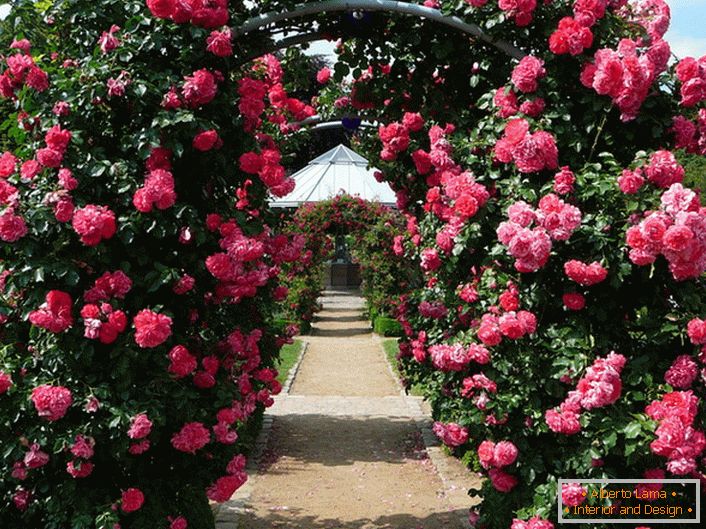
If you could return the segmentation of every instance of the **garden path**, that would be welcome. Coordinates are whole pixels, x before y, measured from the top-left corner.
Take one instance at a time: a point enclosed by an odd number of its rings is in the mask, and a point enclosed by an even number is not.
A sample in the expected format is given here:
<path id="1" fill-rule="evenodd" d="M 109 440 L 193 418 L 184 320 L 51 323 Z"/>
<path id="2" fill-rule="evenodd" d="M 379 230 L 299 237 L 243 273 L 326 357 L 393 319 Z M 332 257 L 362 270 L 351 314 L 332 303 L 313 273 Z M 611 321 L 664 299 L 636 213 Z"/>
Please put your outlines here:
<path id="1" fill-rule="evenodd" d="M 459 529 L 470 502 L 466 490 L 478 480 L 457 461 L 444 454 L 438 446 L 424 447 L 435 442 L 418 399 L 402 395 L 387 362 L 378 337 L 372 335 L 362 313 L 363 304 L 356 292 L 328 292 L 323 301 L 323 310 L 317 318 L 312 335 L 306 338 L 308 346 L 289 393 L 280 397 L 268 413 L 273 419 L 268 444 L 244 493 L 238 525 L 233 524 L 233 529 Z M 436 467 L 444 473 L 445 481 L 440 477 Z M 228 525 L 218 524 L 223 529 L 231 529 Z"/>

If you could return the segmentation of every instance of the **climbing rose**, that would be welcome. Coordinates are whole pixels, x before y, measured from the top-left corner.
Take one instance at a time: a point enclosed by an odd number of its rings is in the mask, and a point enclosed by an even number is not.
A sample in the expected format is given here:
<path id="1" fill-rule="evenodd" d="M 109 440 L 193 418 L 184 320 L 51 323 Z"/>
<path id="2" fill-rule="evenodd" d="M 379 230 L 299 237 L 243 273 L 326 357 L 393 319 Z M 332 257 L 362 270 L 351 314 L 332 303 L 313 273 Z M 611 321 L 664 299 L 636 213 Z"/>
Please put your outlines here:
<path id="1" fill-rule="evenodd" d="M 499 468 L 511 465 L 516 461 L 518 454 L 517 447 L 510 441 L 501 441 L 496 444 L 491 441 L 487 440 L 480 444 L 478 450 L 479 460 L 482 466 L 487 469 L 494 467 Z"/>
<path id="2" fill-rule="evenodd" d="M 588 410 L 612 404 L 620 397 L 622 386 L 620 374 L 627 360 L 623 355 L 612 352 L 604 358 L 597 358 L 577 384 L 577 396 L 582 407 Z"/>
<path id="3" fill-rule="evenodd" d="M 75 460 L 67 463 L 66 469 L 67 473 L 71 475 L 74 479 L 79 479 L 87 477 L 93 472 L 94 466 L 90 461 L 83 461 Z"/>
<path id="4" fill-rule="evenodd" d="M 209 130 L 199 133 L 193 140 L 193 147 L 199 151 L 206 152 L 215 148 L 217 149 L 224 145 L 216 130 Z"/>
<path id="5" fill-rule="evenodd" d="M 565 263 L 564 270 L 568 278 L 577 283 L 583 286 L 589 286 L 597 284 L 603 281 L 607 276 L 608 271 L 597 262 L 595 261 L 589 264 L 587 264 L 577 260 L 570 260 Z"/>
<path id="6" fill-rule="evenodd" d="M 219 57 L 227 57 L 233 55 L 232 33 L 229 27 L 221 31 L 213 31 L 206 40 L 207 46 L 207 51 L 208 51 Z"/>
<path id="7" fill-rule="evenodd" d="M 546 71 L 544 67 L 544 61 L 531 55 L 522 58 L 517 66 L 513 70 L 511 76 L 511 80 L 516 89 L 522 92 L 527 93 L 536 91 L 538 87 L 538 80 L 542 78 L 546 75 Z"/>
<path id="8" fill-rule="evenodd" d="M 148 309 L 142 309 L 134 318 L 133 322 L 136 330 L 135 337 L 135 341 L 141 348 L 151 348 L 159 346 L 167 340 L 171 334 L 172 319 L 165 315 L 154 312 Z"/>
<path id="9" fill-rule="evenodd" d="M 510 529 L 554 529 L 554 525 L 549 521 L 536 516 L 529 520 L 525 521 L 518 519 L 513 519 Z"/>
<path id="10" fill-rule="evenodd" d="M 513 18 L 516 25 L 522 27 L 529 25 L 533 17 L 533 12 L 536 7 L 536 0 L 499 0 L 498 7 L 502 10 L 506 12 L 508 16 Z"/>
<path id="11" fill-rule="evenodd" d="M 17 162 L 17 158 L 10 152 L 4 152 L 0 157 L 0 178 L 6 178 L 10 176 L 15 173 L 16 169 Z"/>
<path id="12" fill-rule="evenodd" d="M 175 294 L 179 295 L 183 295 L 192 290 L 195 284 L 195 279 L 188 274 L 183 274 L 179 279 L 172 289 Z"/>
<path id="13" fill-rule="evenodd" d="M 670 151 L 661 150 L 655 152 L 651 155 L 649 163 L 645 168 L 645 172 L 648 180 L 661 188 L 668 188 L 673 184 L 682 182 L 684 175 L 684 168 L 679 164 L 674 156 Z"/>
<path id="14" fill-rule="evenodd" d="M 134 488 L 129 488 L 122 492 L 121 501 L 121 509 L 126 513 L 137 511 L 143 506 L 145 499 L 144 495 L 140 489 Z"/>
<path id="15" fill-rule="evenodd" d="M 210 432 L 201 422 L 192 422 L 184 425 L 180 431 L 172 437 L 171 442 L 172 446 L 177 450 L 188 453 L 195 454 L 197 450 L 207 445 L 210 441 Z"/>
<path id="16" fill-rule="evenodd" d="M 206 69 L 202 69 L 195 72 L 190 76 L 185 77 L 185 81 L 182 88 L 182 94 L 186 103 L 192 108 L 197 108 L 206 105 L 214 99 L 217 93 L 216 77 Z"/>
<path id="17" fill-rule="evenodd" d="M 170 17 L 176 8 L 177 0 L 147 0 L 147 5 L 152 14 L 156 17 L 165 19 Z"/>
<path id="18" fill-rule="evenodd" d="M 466 347 L 459 344 L 449 345 L 439 344 L 429 347 L 428 351 L 434 367 L 442 371 L 461 371 L 464 367 L 470 363 L 471 359 Z"/>
<path id="19" fill-rule="evenodd" d="M 114 50 L 120 46 L 120 42 L 116 36 L 115 38 L 115 33 L 121 29 L 118 25 L 112 25 L 108 31 L 104 31 L 99 39 L 98 43 L 100 47 L 103 54 L 106 54 Z"/>
<path id="20" fill-rule="evenodd" d="M 85 305 L 81 310 L 81 317 L 83 318 L 85 327 L 84 336 L 90 339 L 99 339 L 101 343 L 108 344 L 113 343 L 117 338 L 119 334 L 125 330 L 128 322 L 127 317 L 123 311 L 118 310 L 114 310 L 110 304 L 105 303 L 100 306 L 91 304 Z"/>
<path id="21" fill-rule="evenodd" d="M 50 331 L 54 333 L 61 333 L 73 325 L 73 317 L 71 313 L 72 303 L 70 295 L 64 291 L 52 290 L 45 296 L 45 302 L 36 310 L 29 313 L 29 320 L 32 324 Z"/>
<path id="22" fill-rule="evenodd" d="M 321 84 L 325 84 L 330 80 L 331 76 L 331 70 L 327 67 L 323 67 L 322 69 L 318 71 L 316 78 L 318 83 Z"/>
<path id="23" fill-rule="evenodd" d="M 131 425 L 128 431 L 128 437 L 132 439 L 141 439 L 148 436 L 150 434 L 153 424 L 146 414 L 138 414 L 131 419 Z"/>
<path id="24" fill-rule="evenodd" d="M 84 300 L 89 303 L 95 303 L 108 300 L 114 297 L 118 299 L 123 299 L 132 287 L 132 280 L 121 270 L 113 272 L 106 272 L 96 280 L 93 287 L 84 293 Z"/>
<path id="25" fill-rule="evenodd" d="M 76 178 L 74 178 L 72 173 L 69 169 L 63 168 L 59 170 L 58 179 L 60 184 L 65 190 L 70 191 L 75 190 L 78 186 L 78 182 Z"/>
<path id="26" fill-rule="evenodd" d="M 510 117 L 516 114 L 519 110 L 517 96 L 513 90 L 503 86 L 496 90 L 493 100 L 494 105 L 499 108 L 498 113 L 499 117 L 504 118 Z"/>
<path id="27" fill-rule="evenodd" d="M 467 428 L 455 423 L 451 423 L 445 424 L 437 421 L 433 425 L 433 431 L 445 445 L 452 447 L 456 447 L 464 444 L 468 440 L 469 432 Z"/>
<path id="28" fill-rule="evenodd" d="M 537 97 L 533 99 L 525 101 L 519 106 L 519 111 L 530 117 L 534 117 L 538 116 L 544 111 L 546 104 L 543 98 Z"/>
<path id="29" fill-rule="evenodd" d="M 665 381 L 673 387 L 681 389 L 688 389 L 692 384 L 698 375 L 698 367 L 695 361 L 688 355 L 679 355 L 672 364 L 665 374 Z"/>
<path id="30" fill-rule="evenodd" d="M 172 520 L 171 520 L 169 529 L 187 529 L 188 527 L 188 523 L 186 519 L 182 516 L 180 516 L 176 518 Z"/>
<path id="31" fill-rule="evenodd" d="M 706 447 L 706 437 L 703 431 L 694 428 L 693 424 L 698 412 L 699 398 L 694 395 L 692 391 L 666 393 L 661 400 L 655 400 L 645 408 L 645 413 L 652 419 L 660 423 L 654 434 L 658 437 L 649 445 L 652 452 L 667 459 L 667 469 L 677 475 L 686 475 L 696 470 L 696 460 Z"/>
<path id="32" fill-rule="evenodd" d="M 645 180 L 642 174 L 642 168 L 637 168 L 636 170 L 632 171 L 628 169 L 623 170 L 620 177 L 618 177 L 618 184 L 621 191 L 626 194 L 636 194 L 643 185 Z"/>
<path id="33" fill-rule="evenodd" d="M 578 293 L 565 293 L 562 298 L 564 306 L 570 310 L 578 311 L 582 310 L 585 306 L 585 298 L 582 294 Z"/>
<path id="34" fill-rule="evenodd" d="M 83 436 L 79 434 L 75 438 L 75 440 L 70 450 L 73 455 L 80 458 L 85 459 L 90 459 L 94 454 L 94 446 L 95 442 L 93 438 Z"/>
<path id="35" fill-rule="evenodd" d="M 15 242 L 23 237 L 27 234 L 28 229 L 23 217 L 15 214 L 12 208 L 7 208 L 0 216 L 0 238 L 2 241 L 10 243 Z"/>
<path id="36" fill-rule="evenodd" d="M 575 56 L 581 54 L 586 49 L 591 47 L 593 42 L 593 35 L 590 29 L 579 23 L 573 17 L 564 17 L 559 22 L 557 30 L 549 37 L 549 47 L 552 53 L 557 54 L 564 54 L 568 53 Z"/>
<path id="37" fill-rule="evenodd" d="M 141 213 L 147 213 L 151 211 L 154 206 L 161 210 L 167 209 L 174 205 L 177 197 L 174 188 L 175 185 L 172 173 L 167 170 L 161 169 L 155 169 L 149 173 L 144 182 L 143 186 L 137 189 L 133 196 L 133 204 Z"/>
<path id="38" fill-rule="evenodd" d="M 698 318 L 694 318 L 688 322 L 687 329 L 687 333 L 692 344 L 699 345 L 706 344 L 706 321 Z"/>
<path id="39" fill-rule="evenodd" d="M 88 205 L 83 208 L 77 209 L 74 214 L 72 224 L 74 231 L 79 235 L 82 242 L 88 246 L 96 246 L 104 239 L 109 239 L 116 233 L 116 226 L 115 215 L 110 209 L 105 206 Z"/>
<path id="40" fill-rule="evenodd" d="M 0 371 L 0 395 L 7 393 L 9 389 L 13 386 L 13 382 L 11 376 L 7 373 L 1 370 Z"/>
<path id="41" fill-rule="evenodd" d="M 229 500 L 233 495 L 237 489 L 243 485 L 247 479 L 247 475 L 244 473 L 240 473 L 233 475 L 229 475 L 218 478 L 214 484 L 207 489 L 207 497 L 211 500 L 218 503 L 222 503 Z"/>
<path id="42" fill-rule="evenodd" d="M 583 487 L 578 483 L 566 483 L 562 485 L 562 504 L 569 506 L 577 506 L 583 503 L 586 499 L 586 493 Z"/>
<path id="43" fill-rule="evenodd" d="M 666 258 L 669 264 L 669 270 L 677 281 L 698 277 L 706 268 L 706 217 L 703 213 L 696 193 L 676 182 L 661 197 L 661 209 L 650 213 L 637 225 L 630 226 L 626 233 L 626 242 L 631 249 L 629 255 L 631 261 L 639 266 L 643 266 L 653 263 L 660 254 Z"/>
<path id="44" fill-rule="evenodd" d="M 169 368 L 169 372 L 177 376 L 177 378 L 182 378 L 192 373 L 197 367 L 197 360 L 183 345 L 176 345 L 169 353 L 170 364 Z"/>
<path id="45" fill-rule="evenodd" d="M 45 384 L 36 387 L 32 392 L 31 399 L 39 415 L 49 421 L 55 421 L 61 419 L 65 415 L 73 400 L 71 391 L 64 387 Z"/>
<path id="46" fill-rule="evenodd" d="M 518 483 L 518 479 L 514 476 L 500 469 L 495 468 L 491 468 L 488 473 L 493 487 L 500 492 L 506 493 L 511 491 Z"/>
<path id="47" fill-rule="evenodd" d="M 42 168 L 41 164 L 35 160 L 28 160 L 21 165 L 20 172 L 23 181 L 28 181 L 32 180 L 41 172 Z"/>
<path id="48" fill-rule="evenodd" d="M 579 420 L 580 416 L 577 412 L 569 410 L 561 410 L 559 411 L 552 409 L 545 411 L 545 421 L 551 430 L 557 433 L 561 433 L 567 435 L 572 435 L 577 433 L 580 431 L 581 427 Z"/>
<path id="49" fill-rule="evenodd" d="M 439 257 L 437 250 L 430 248 L 426 248 L 421 253 L 421 266 L 422 270 L 427 271 L 433 271 L 439 268 L 442 263 Z"/>
<path id="50" fill-rule="evenodd" d="M 494 153 L 497 160 L 504 163 L 514 162 L 519 171 L 523 173 L 537 172 L 546 169 L 555 169 L 558 165 L 558 151 L 554 137 L 546 131 L 529 132 L 529 123 L 524 118 L 518 118 L 509 121 L 506 125 L 503 136 L 498 140 L 494 148 Z"/>
<path id="51" fill-rule="evenodd" d="M 50 456 L 46 452 L 42 451 L 40 445 L 34 442 L 31 446 L 29 451 L 25 455 L 23 461 L 25 466 L 29 469 L 33 469 L 40 468 L 45 465 L 49 462 Z"/>
<path id="52" fill-rule="evenodd" d="M 554 184 L 553 188 L 556 193 L 560 195 L 563 195 L 571 193 L 576 179 L 573 172 L 569 168 L 568 166 L 563 166 L 559 172 L 554 175 Z"/>

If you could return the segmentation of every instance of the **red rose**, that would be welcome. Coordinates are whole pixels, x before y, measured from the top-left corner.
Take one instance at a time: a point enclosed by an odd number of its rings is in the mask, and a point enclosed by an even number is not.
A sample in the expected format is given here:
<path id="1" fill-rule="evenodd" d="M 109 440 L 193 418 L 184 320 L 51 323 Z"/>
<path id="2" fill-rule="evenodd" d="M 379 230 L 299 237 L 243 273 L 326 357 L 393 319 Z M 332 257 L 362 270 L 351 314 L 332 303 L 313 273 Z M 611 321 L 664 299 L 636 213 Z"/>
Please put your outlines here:
<path id="1" fill-rule="evenodd" d="M 193 147 L 198 150 L 204 152 L 208 151 L 214 148 L 220 148 L 223 144 L 216 130 L 209 130 L 199 133 L 193 140 Z"/>
<path id="2" fill-rule="evenodd" d="M 144 495 L 140 489 L 134 488 L 130 488 L 122 492 L 121 503 L 121 509 L 126 513 L 130 513 L 139 510 L 143 506 L 145 499 Z"/>

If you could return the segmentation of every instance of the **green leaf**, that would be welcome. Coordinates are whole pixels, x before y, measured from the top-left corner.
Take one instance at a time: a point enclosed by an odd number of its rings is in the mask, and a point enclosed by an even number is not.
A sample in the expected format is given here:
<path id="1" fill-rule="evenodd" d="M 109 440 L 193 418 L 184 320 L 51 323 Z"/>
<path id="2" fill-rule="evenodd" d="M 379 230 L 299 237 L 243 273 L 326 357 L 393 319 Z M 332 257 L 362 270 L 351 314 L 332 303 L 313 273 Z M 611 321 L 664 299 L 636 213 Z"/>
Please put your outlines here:
<path id="1" fill-rule="evenodd" d="M 623 430 L 624 435 L 628 439 L 633 439 L 639 436 L 639 435 L 642 430 L 642 426 L 638 421 L 633 421 L 628 424 Z"/>

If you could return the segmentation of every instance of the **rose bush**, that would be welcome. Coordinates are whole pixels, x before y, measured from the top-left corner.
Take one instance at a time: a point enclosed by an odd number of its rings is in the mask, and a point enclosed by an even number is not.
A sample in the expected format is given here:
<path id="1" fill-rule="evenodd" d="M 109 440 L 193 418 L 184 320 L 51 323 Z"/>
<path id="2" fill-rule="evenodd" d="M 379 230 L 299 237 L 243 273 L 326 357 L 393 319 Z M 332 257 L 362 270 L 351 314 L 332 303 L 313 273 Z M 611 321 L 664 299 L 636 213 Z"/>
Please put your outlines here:
<path id="1" fill-rule="evenodd" d="M 284 268 L 281 280 L 289 293 L 285 304 L 287 317 L 302 322 L 310 322 L 314 314 L 319 308 L 317 300 L 323 288 L 323 265 L 334 254 L 333 239 L 336 235 L 347 235 L 351 241 L 348 249 L 355 262 L 360 265 L 361 287 L 370 317 L 392 315 L 398 291 L 409 287 L 415 270 L 408 270 L 404 263 L 389 244 L 394 238 L 402 235 L 404 226 L 403 217 L 384 205 L 344 194 L 340 194 L 328 200 L 301 205 L 283 227 L 283 231 L 305 242 L 303 259 Z"/>
<path id="2" fill-rule="evenodd" d="M 343 38 L 332 74 L 323 74 L 317 101 L 299 101 L 274 56 L 246 62 L 273 43 L 264 32 L 231 42 L 241 21 L 262 11 L 290 8 L 297 0 L 258 2 L 101 1 L 69 0 L 47 4 L 20 0 L 3 26 L 0 84 L 4 122 L 0 160 L 0 238 L 3 242 L 3 347 L 0 359 L 0 413 L 3 421 L 2 520 L 5 526 L 100 527 L 210 526 L 204 499 L 225 500 L 244 480 L 241 436 L 246 422 L 278 389 L 265 374 L 283 337 L 270 329 L 279 267 L 296 260 L 303 245 L 273 233 L 265 195 L 285 196 L 293 187 L 286 170 L 289 144 L 281 138 L 313 114 L 381 120 L 376 136 L 361 134 L 361 149 L 397 191 L 399 208 L 406 216 L 406 235 L 393 241 L 393 252 L 424 278 L 400 297 L 398 314 L 407 336 L 400 349 L 407 380 L 425 385 L 441 438 L 466 462 L 489 475 L 479 492 L 484 501 L 472 520 L 483 528 L 552 528 L 560 477 L 704 476 L 703 327 L 704 208 L 692 182 L 703 182 L 703 174 L 687 174 L 682 160 L 703 171 L 705 124 L 704 57 L 669 63 L 669 7 L 662 1 L 453 2 L 430 0 L 424 4 L 477 23 L 498 46 L 416 18 L 382 14 L 331 23 L 331 14 L 274 24 L 273 31 L 316 29 Z M 509 60 L 507 42 L 519 48 Z"/>
<path id="3" fill-rule="evenodd" d="M 224 58 L 228 32 L 210 36 L 210 27 L 223 25 L 228 17 L 227 2 L 178 17 L 183 26 L 157 19 L 173 2 L 71 0 L 51 3 L 16 2 L 2 26 L 0 81 L 2 125 L 0 237 L 2 241 L 0 387 L 0 523 L 3 527 L 84 528 L 213 528 L 213 517 L 207 501 L 225 502 L 246 479 L 244 453 L 252 443 L 264 408 L 281 389 L 273 369 L 278 349 L 288 338 L 273 327 L 279 267 L 300 257 L 296 242 L 274 233 L 265 197 L 288 188 L 273 145 L 282 121 L 303 118 L 312 108 L 285 93 L 281 64 L 270 55 L 241 68 Z M 238 168 L 238 159 L 245 153 L 264 160 L 255 179 Z M 284 97 L 285 107 L 273 105 Z"/>
<path id="4" fill-rule="evenodd" d="M 492 47 L 467 50 L 461 39 L 435 34 L 421 24 L 419 40 L 401 41 L 411 23 L 397 19 L 386 23 L 387 55 L 372 52 L 378 42 L 346 41 L 339 49 L 338 87 L 327 85 L 319 101 L 332 116 L 342 110 L 371 118 L 385 111 L 377 137 L 364 139 L 365 155 L 383 171 L 397 192 L 399 206 L 409 219 L 405 236 L 394 243 L 394 249 L 425 275 L 423 285 L 401 295 L 399 318 L 408 336 L 401 342 L 401 369 L 409 384 L 424 386 L 436 420 L 435 431 L 451 450 L 489 478 L 475 494 L 484 500 L 471 518 L 480 528 L 551 527 L 555 521 L 558 477 L 639 477 L 649 475 L 696 477 L 706 483 L 703 388 L 705 372 L 700 326 L 706 306 L 703 295 L 705 205 L 693 183 L 703 183 L 700 132 L 704 115 L 703 58 L 669 63 L 669 46 L 662 38 L 669 24 L 669 8 L 663 1 L 590 3 L 577 1 L 528 6 L 523 12 L 507 4 L 428 2 L 430 6 L 473 16 L 492 35 L 534 52 L 515 62 L 503 62 Z M 488 448 L 511 442 L 515 456 L 506 465 L 494 463 Z M 434 42 L 432 56 L 417 42 Z M 686 174 L 684 160 L 701 172 Z"/>

